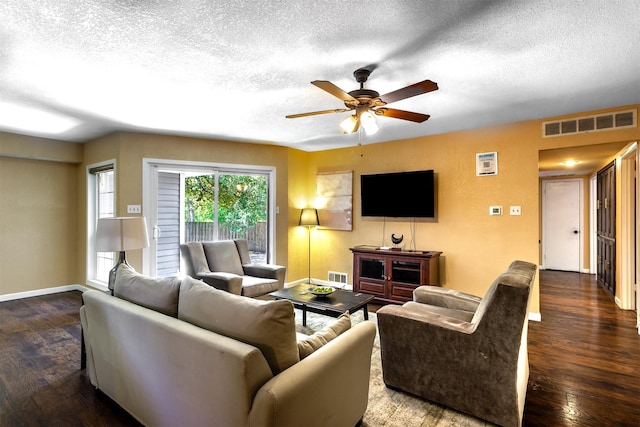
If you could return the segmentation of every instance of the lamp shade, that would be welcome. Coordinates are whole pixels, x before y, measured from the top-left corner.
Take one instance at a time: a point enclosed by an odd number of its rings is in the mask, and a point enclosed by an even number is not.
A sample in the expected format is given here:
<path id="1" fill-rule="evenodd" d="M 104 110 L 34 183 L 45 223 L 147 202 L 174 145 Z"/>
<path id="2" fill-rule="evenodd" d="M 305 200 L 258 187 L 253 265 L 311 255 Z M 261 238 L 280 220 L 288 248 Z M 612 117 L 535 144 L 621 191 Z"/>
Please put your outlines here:
<path id="1" fill-rule="evenodd" d="M 320 226 L 318 216 L 317 209 L 313 208 L 305 208 L 301 210 L 301 214 L 299 224 L 301 226 Z"/>
<path id="2" fill-rule="evenodd" d="M 355 115 L 351 115 L 348 117 L 340 123 L 340 126 L 344 133 L 345 133 L 349 134 L 354 132 L 358 123 L 358 121 Z"/>
<path id="3" fill-rule="evenodd" d="M 102 218 L 98 219 L 96 234 L 96 250 L 99 252 L 118 252 L 145 248 L 149 246 L 149 241 L 147 231 L 146 221 L 144 217 L 116 217 L 114 218 Z"/>
<path id="4" fill-rule="evenodd" d="M 372 135 L 376 133 L 379 129 L 379 128 L 373 115 L 368 111 L 366 111 L 361 114 L 360 119 L 363 126 L 367 135 Z"/>

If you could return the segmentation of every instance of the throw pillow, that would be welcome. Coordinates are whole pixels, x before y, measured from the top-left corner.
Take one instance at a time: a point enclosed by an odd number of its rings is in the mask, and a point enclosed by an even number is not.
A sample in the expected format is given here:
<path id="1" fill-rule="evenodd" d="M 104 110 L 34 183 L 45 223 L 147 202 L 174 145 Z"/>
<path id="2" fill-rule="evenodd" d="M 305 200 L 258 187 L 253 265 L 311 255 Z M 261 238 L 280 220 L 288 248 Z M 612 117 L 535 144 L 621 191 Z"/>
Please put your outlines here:
<path id="1" fill-rule="evenodd" d="M 154 278 L 137 273 L 134 269 L 125 264 L 121 264 L 117 271 L 114 286 L 114 295 L 120 298 L 173 317 L 177 317 L 178 313 L 178 303 L 179 291 L 181 280 L 177 278 Z"/>
<path id="2" fill-rule="evenodd" d="M 346 312 L 341 315 L 331 324 L 319 331 L 301 341 L 297 341 L 300 360 L 304 359 L 327 343 L 346 331 L 351 328 L 351 322 L 349 312 Z"/>
<path id="3" fill-rule="evenodd" d="M 274 375 L 276 375 L 299 361 L 296 339 L 294 308 L 292 302 L 285 300 L 259 300 L 229 293 L 212 287 L 200 281 L 186 277 L 181 284 L 178 311 L 178 318 L 198 326 L 257 347 L 262 353 L 269 364 Z"/>

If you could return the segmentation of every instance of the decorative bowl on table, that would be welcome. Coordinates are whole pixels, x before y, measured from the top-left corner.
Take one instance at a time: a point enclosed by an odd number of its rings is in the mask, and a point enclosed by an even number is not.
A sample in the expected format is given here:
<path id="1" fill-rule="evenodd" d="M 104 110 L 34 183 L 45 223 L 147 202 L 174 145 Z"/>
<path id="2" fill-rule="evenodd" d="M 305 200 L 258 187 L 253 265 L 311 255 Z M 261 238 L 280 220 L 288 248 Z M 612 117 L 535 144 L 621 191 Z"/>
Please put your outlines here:
<path id="1" fill-rule="evenodd" d="M 331 294 L 335 291 L 335 288 L 331 287 L 323 286 L 317 286 L 310 289 L 309 292 L 314 295 L 319 296 L 327 296 Z"/>

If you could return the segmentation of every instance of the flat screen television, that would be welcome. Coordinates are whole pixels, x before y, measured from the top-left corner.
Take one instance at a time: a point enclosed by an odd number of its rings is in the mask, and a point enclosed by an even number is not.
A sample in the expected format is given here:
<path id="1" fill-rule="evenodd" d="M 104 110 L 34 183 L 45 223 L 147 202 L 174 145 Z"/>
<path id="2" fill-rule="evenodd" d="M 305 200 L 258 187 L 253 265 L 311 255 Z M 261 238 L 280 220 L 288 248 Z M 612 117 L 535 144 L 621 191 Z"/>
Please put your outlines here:
<path id="1" fill-rule="evenodd" d="M 361 175 L 360 179 L 361 187 L 361 216 L 366 217 L 396 217 L 435 218 L 435 197 L 434 174 L 433 170 L 389 173 L 379 174 Z"/>

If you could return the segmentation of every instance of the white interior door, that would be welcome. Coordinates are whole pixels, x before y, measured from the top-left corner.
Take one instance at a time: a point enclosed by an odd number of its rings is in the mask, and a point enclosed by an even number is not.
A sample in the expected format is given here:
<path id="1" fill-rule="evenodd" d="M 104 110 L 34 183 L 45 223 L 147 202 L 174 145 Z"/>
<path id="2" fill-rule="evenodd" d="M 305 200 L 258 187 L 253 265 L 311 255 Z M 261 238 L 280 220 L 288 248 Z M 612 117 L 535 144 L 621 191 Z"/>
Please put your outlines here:
<path id="1" fill-rule="evenodd" d="M 543 181 L 543 265 L 545 269 L 581 272 L 582 247 L 582 180 L 576 179 L 556 180 Z"/>

